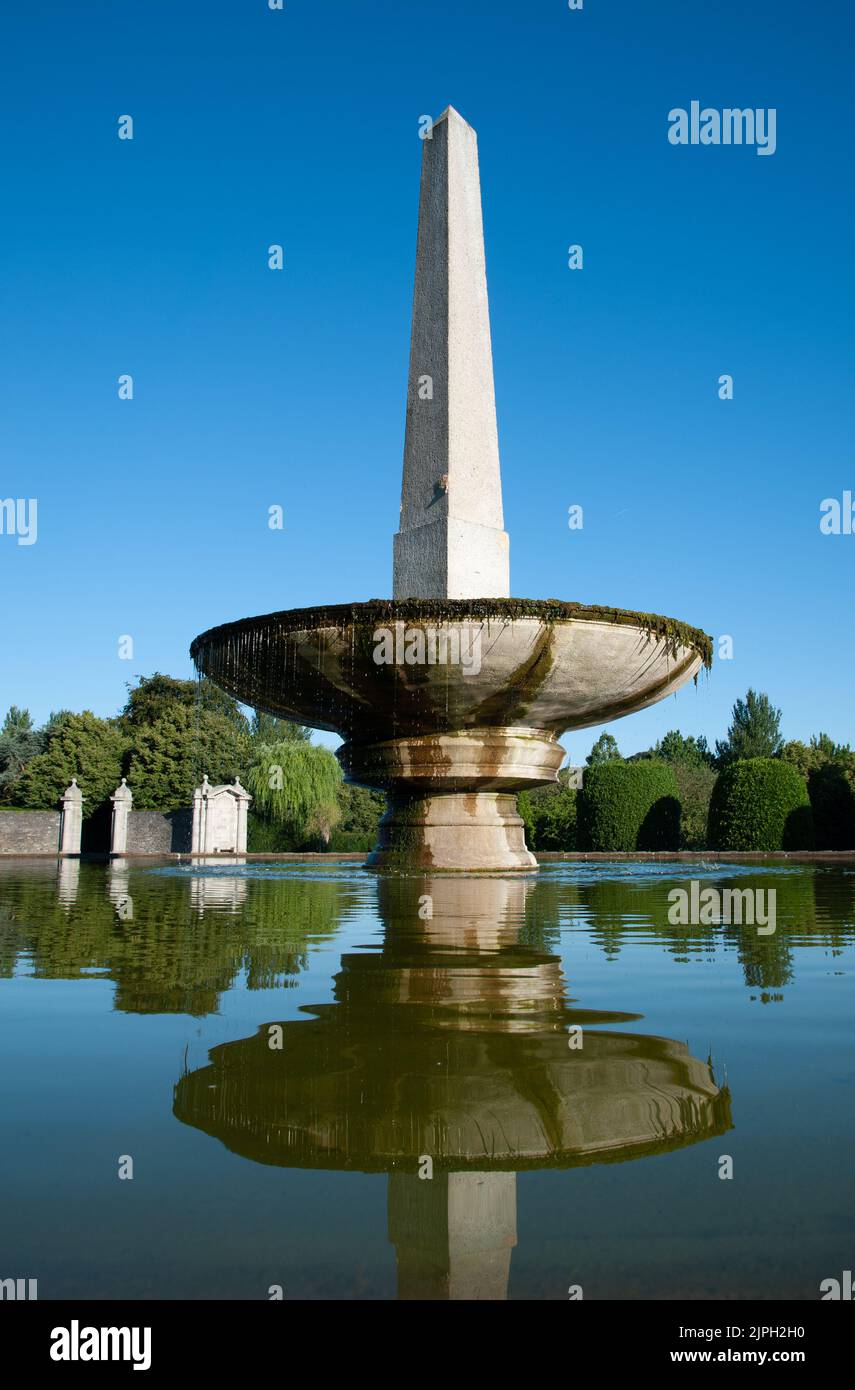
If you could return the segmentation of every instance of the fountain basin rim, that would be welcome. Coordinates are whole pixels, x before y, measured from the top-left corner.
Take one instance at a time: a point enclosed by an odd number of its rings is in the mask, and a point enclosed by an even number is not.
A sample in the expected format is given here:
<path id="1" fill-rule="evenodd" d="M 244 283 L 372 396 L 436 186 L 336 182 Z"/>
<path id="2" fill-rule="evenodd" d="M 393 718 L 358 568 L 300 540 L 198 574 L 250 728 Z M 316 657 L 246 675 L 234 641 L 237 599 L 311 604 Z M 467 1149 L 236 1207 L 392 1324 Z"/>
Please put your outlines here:
<path id="1" fill-rule="evenodd" d="M 444 624 L 475 620 L 511 621 L 524 618 L 534 619 L 550 624 L 568 622 L 606 623 L 634 627 L 679 647 L 695 651 L 708 670 L 712 663 L 713 639 L 702 630 L 665 616 L 600 605 L 552 599 L 485 598 L 467 599 L 373 599 L 368 601 L 276 611 L 215 626 L 198 635 L 190 646 L 190 657 L 198 667 L 206 646 L 258 628 L 274 625 L 283 633 L 345 628 L 353 626 L 387 626 L 396 622 Z"/>

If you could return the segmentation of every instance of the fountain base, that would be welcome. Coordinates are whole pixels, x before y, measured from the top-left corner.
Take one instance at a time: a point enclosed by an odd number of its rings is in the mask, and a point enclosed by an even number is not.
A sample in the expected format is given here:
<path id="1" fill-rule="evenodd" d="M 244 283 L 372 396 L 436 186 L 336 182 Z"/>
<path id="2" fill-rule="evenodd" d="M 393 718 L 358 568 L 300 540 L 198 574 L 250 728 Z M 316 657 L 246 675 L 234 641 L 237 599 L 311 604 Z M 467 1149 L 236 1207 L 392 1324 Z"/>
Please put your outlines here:
<path id="1" fill-rule="evenodd" d="M 378 843 L 368 860 L 368 867 L 399 870 L 500 871 L 532 870 L 538 865 L 525 843 L 524 824 L 515 807 L 517 791 L 555 781 L 565 753 L 553 735 L 521 727 L 473 729 L 443 734 L 422 735 L 366 745 L 345 744 L 337 753 L 349 779 L 387 791 L 388 809 L 380 824 Z"/>
<path id="2" fill-rule="evenodd" d="M 516 796 L 511 793 L 483 792 L 447 793 L 419 796 L 391 792 L 387 811 L 380 823 L 378 843 L 366 862 L 369 868 L 414 871 L 430 869 L 462 872 L 536 870 L 538 862 L 525 844 L 524 824 L 516 809 Z"/>

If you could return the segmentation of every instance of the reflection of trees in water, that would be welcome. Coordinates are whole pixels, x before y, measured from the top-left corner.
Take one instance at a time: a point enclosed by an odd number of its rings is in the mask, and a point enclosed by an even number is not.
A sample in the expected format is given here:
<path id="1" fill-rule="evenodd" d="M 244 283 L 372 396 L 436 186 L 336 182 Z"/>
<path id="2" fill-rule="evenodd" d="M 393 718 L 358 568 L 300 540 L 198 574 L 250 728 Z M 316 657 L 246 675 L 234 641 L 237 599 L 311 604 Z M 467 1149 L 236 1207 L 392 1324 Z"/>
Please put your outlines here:
<path id="1" fill-rule="evenodd" d="M 194 874 L 170 876 L 123 868 L 105 872 L 101 866 L 82 864 L 75 893 L 70 893 L 68 876 L 57 891 L 57 866 L 51 863 L 0 877 L 0 974 L 10 976 L 19 957 L 28 956 L 32 975 L 42 978 L 78 979 L 100 970 L 116 983 L 115 1007 L 121 1011 L 144 1013 L 186 1012 L 200 1017 L 217 1009 L 220 995 L 245 971 L 248 989 L 288 986 L 306 965 L 309 942 L 336 932 L 345 908 L 346 889 L 340 881 L 314 879 L 309 886 L 298 878 L 243 878 Z"/>
<path id="2" fill-rule="evenodd" d="M 842 870 L 820 865 L 813 878 L 816 910 L 815 921 L 823 929 L 824 940 L 837 952 L 855 935 L 855 865 L 849 865 Z"/>
<path id="3" fill-rule="evenodd" d="M 542 874 L 526 903 L 526 922 L 537 940 L 554 942 L 557 932 L 575 922 L 584 927 L 609 959 L 618 957 L 625 941 L 637 932 L 657 939 L 676 960 L 685 961 L 702 952 L 711 956 L 719 945 L 736 949 L 748 987 L 765 991 L 779 990 L 794 979 L 793 948 L 806 945 L 838 952 L 855 933 L 855 873 L 820 865 L 801 868 L 794 872 L 729 875 L 726 864 L 716 874 L 698 874 L 703 887 L 715 886 L 721 893 L 728 889 L 763 889 L 768 904 L 768 889 L 776 890 L 776 931 L 770 935 L 759 935 L 756 925 L 719 924 L 675 925 L 668 920 L 668 892 L 675 887 L 686 887 L 692 876 L 692 865 L 686 864 L 673 876 L 651 876 L 645 879 L 609 876 L 572 879 Z"/>
<path id="4" fill-rule="evenodd" d="M 0 974 L 10 976 L 20 956 L 27 956 L 36 977 L 75 979 L 99 970 L 116 982 L 116 1008 L 137 1012 L 187 1012 L 199 1016 L 217 1009 L 220 995 L 245 971 L 250 990 L 288 985 L 306 965 L 311 940 L 333 934 L 351 902 L 366 899 L 365 876 L 247 878 L 222 872 L 164 875 L 118 863 L 108 869 L 78 861 L 16 863 L 0 870 Z M 762 993 L 779 991 L 794 978 L 793 947 L 811 945 L 836 953 L 855 933 L 855 873 L 821 866 L 792 873 L 712 875 L 701 880 L 720 889 L 755 887 L 777 891 L 777 931 L 764 937 L 753 926 L 676 926 L 668 923 L 668 891 L 692 878 L 690 864 L 673 877 L 627 878 L 600 876 L 585 866 L 585 877 L 551 875 L 468 879 L 471 889 L 451 889 L 454 879 L 430 881 L 436 907 L 429 932 L 413 933 L 425 879 L 374 879 L 383 918 L 402 938 L 408 934 L 412 952 L 437 951 L 444 939 L 453 966 L 468 943 L 481 951 L 514 948 L 524 971 L 526 953 L 557 955 L 562 932 L 577 923 L 613 959 L 635 932 L 656 940 L 679 962 L 726 947 L 736 950 L 748 987 Z M 495 884 L 492 917 L 478 908 L 488 883 Z M 548 990 L 548 977 L 532 966 L 531 981 Z"/>

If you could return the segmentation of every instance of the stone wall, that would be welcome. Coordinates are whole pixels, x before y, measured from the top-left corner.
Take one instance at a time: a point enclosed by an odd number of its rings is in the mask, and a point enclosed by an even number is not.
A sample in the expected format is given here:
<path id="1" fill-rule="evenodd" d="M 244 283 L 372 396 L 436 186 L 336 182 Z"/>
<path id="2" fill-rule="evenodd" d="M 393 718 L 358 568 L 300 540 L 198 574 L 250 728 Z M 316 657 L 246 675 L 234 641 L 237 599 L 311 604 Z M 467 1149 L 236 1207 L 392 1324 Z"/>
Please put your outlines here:
<path id="1" fill-rule="evenodd" d="M 10 811 L 0 810 L 0 854 L 57 854 L 59 847 L 60 811 Z"/>
<path id="2" fill-rule="evenodd" d="M 126 853 L 130 855 L 141 854 L 189 853 L 191 849 L 192 827 L 192 811 L 182 810 L 169 813 L 143 810 L 132 810 L 129 815 Z"/>

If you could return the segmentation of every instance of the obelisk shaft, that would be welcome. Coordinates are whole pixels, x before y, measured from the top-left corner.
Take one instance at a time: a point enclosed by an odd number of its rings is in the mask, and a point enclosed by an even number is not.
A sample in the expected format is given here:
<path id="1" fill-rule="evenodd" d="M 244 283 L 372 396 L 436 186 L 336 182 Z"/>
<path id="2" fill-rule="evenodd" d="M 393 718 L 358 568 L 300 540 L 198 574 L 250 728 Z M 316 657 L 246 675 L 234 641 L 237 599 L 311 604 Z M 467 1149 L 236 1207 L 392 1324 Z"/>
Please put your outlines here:
<path id="1" fill-rule="evenodd" d="M 435 598 L 507 597 L 509 593 L 508 537 L 504 530 L 476 133 L 452 107 L 447 109 L 424 142 L 400 526 L 394 545 L 394 597 Z"/>

